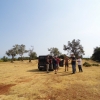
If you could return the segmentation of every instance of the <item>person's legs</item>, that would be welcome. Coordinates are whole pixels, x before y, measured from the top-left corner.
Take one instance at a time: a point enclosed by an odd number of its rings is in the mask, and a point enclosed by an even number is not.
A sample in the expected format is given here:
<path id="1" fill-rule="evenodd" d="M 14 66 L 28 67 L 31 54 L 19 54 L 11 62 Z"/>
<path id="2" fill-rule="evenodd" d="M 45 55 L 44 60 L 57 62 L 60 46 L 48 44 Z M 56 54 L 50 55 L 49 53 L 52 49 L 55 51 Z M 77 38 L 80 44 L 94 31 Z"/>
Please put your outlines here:
<path id="1" fill-rule="evenodd" d="M 82 68 L 80 64 L 79 67 L 79 72 L 82 72 Z"/>
<path id="2" fill-rule="evenodd" d="M 80 65 L 78 65 L 79 73 L 80 71 Z"/>
<path id="3" fill-rule="evenodd" d="M 46 64 L 47 70 L 46 68 L 48 74 L 49 70 L 49 64 Z"/>
<path id="4" fill-rule="evenodd" d="M 66 71 L 66 63 L 65 65 L 65 73 Z"/>
<path id="5" fill-rule="evenodd" d="M 53 71 L 53 64 L 51 62 L 51 68 Z"/>
<path id="6" fill-rule="evenodd" d="M 80 71 L 83 72 L 82 67 L 80 64 Z"/>
<path id="7" fill-rule="evenodd" d="M 55 69 L 55 74 L 57 74 L 57 69 Z"/>
<path id="8" fill-rule="evenodd" d="M 59 68 L 59 64 L 56 65 L 58 71 Z"/>
<path id="9" fill-rule="evenodd" d="M 72 73 L 75 73 L 76 69 L 75 70 L 75 65 L 72 65 Z"/>
<path id="10" fill-rule="evenodd" d="M 67 68 L 67 72 L 68 70 L 68 63 L 66 63 L 65 66 L 65 73 Z"/>
<path id="11" fill-rule="evenodd" d="M 76 71 L 76 63 L 75 65 L 75 73 Z"/>
<path id="12" fill-rule="evenodd" d="M 50 69 L 53 70 L 53 64 L 51 62 L 50 67 Z"/>
<path id="13" fill-rule="evenodd" d="M 55 74 L 57 74 L 58 68 L 56 63 L 55 66 Z"/>
<path id="14" fill-rule="evenodd" d="M 67 65 L 67 70 L 68 72 L 68 67 L 69 67 L 67 62 L 66 67 Z"/>

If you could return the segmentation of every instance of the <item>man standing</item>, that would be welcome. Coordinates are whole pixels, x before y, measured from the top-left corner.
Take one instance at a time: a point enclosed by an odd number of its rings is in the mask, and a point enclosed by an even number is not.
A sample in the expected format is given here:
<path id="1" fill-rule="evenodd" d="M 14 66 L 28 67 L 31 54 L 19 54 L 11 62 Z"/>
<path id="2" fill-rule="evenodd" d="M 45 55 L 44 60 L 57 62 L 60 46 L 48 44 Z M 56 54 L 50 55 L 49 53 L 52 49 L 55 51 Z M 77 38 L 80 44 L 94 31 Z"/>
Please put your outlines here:
<path id="1" fill-rule="evenodd" d="M 49 72 L 49 56 L 47 56 L 46 61 L 46 68 L 48 74 Z"/>
<path id="2" fill-rule="evenodd" d="M 52 70 L 53 70 L 53 58 L 50 58 L 49 62 L 51 62 L 49 64 Z"/>
<path id="3" fill-rule="evenodd" d="M 57 64 L 57 60 L 55 56 L 53 59 L 53 64 L 55 72 L 55 74 L 57 74 L 58 68 Z"/>
<path id="4" fill-rule="evenodd" d="M 56 57 L 57 65 L 57 71 L 59 68 L 59 64 L 60 60 L 59 57 Z"/>
<path id="5" fill-rule="evenodd" d="M 81 57 L 78 57 L 77 63 L 78 61 L 78 66 L 79 72 L 83 72 L 82 67 L 82 61 Z"/>
<path id="6" fill-rule="evenodd" d="M 65 73 L 67 68 L 67 72 L 68 70 L 69 65 L 68 64 L 69 59 L 66 55 L 65 60 Z"/>
<path id="7" fill-rule="evenodd" d="M 74 55 L 73 54 L 71 58 L 72 62 L 71 60 L 72 68 L 72 74 L 75 74 L 76 70 L 76 59 Z"/>

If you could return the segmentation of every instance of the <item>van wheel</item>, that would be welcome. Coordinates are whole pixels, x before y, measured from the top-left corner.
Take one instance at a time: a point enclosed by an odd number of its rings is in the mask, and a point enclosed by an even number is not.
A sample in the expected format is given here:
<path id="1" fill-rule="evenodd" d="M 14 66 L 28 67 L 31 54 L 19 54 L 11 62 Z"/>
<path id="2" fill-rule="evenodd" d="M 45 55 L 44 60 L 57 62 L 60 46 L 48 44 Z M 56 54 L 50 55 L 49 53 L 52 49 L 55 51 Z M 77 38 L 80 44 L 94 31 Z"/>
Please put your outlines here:
<path id="1" fill-rule="evenodd" d="M 42 69 L 39 69 L 39 71 L 42 71 Z"/>

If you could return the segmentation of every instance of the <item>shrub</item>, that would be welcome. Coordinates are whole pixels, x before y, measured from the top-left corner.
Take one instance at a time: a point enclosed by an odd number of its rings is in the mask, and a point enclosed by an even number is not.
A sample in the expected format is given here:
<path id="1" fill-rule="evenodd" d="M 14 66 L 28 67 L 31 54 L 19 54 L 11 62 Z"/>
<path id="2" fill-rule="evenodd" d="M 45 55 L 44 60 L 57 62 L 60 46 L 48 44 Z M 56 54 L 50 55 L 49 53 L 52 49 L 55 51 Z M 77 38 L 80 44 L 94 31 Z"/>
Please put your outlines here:
<path id="1" fill-rule="evenodd" d="M 89 60 L 91 59 L 89 58 L 83 58 L 83 59 L 88 61 Z"/>
<path id="2" fill-rule="evenodd" d="M 7 62 L 8 60 L 9 59 L 5 56 L 1 59 L 3 62 Z"/>
<path id="3" fill-rule="evenodd" d="M 4 61 L 0 59 L 0 62 L 2 62 Z"/>
<path id="4" fill-rule="evenodd" d="M 99 64 L 92 64 L 92 66 L 99 66 Z"/>
<path id="5" fill-rule="evenodd" d="M 87 62 L 86 61 L 83 65 L 83 66 L 88 67 L 90 67 L 92 65 Z"/>

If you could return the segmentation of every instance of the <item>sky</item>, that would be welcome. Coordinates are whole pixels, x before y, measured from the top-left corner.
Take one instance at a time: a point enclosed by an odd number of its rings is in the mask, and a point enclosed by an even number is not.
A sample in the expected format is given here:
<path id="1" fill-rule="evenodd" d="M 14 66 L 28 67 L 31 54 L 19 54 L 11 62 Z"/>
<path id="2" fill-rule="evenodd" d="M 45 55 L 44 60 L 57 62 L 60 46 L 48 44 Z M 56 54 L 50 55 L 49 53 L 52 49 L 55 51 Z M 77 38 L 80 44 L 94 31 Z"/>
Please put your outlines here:
<path id="1" fill-rule="evenodd" d="M 0 0 L 0 57 L 6 56 L 5 52 L 13 47 L 13 45 L 18 44 L 20 45 L 23 44 L 25 45 L 27 50 L 31 49 L 32 47 L 31 46 L 35 47 L 34 48 L 35 53 L 36 52 L 38 56 L 41 55 L 49 54 L 48 48 L 57 47 L 62 54 L 68 54 L 66 53 L 68 52 L 63 50 L 63 45 L 67 45 L 68 41 L 72 41 L 73 39 L 77 40 L 78 39 L 80 40 L 80 44 L 83 46 L 85 53 L 84 57 L 88 57 L 92 56 L 94 48 L 98 46 L 100 46 L 100 0 Z"/>

